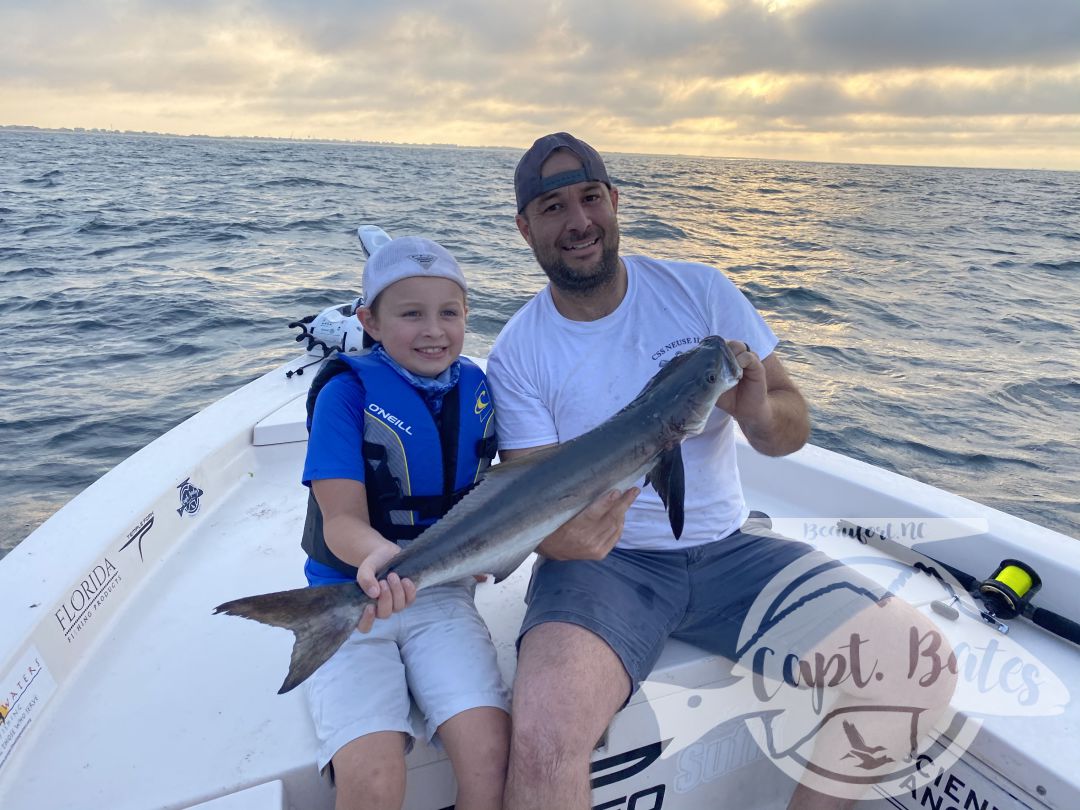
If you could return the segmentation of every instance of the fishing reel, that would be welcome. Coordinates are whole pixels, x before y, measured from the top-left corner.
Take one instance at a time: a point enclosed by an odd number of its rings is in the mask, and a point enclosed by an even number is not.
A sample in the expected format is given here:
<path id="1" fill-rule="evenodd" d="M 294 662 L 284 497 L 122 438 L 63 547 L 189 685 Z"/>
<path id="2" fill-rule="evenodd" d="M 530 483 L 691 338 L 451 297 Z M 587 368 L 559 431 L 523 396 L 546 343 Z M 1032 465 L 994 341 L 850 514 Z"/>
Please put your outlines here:
<path id="1" fill-rule="evenodd" d="M 1041 578 L 1029 565 L 1014 559 L 1007 559 L 1002 561 L 994 572 L 980 583 L 972 576 L 954 569 L 948 569 L 969 592 L 981 602 L 981 606 L 966 606 L 959 596 L 954 593 L 950 601 L 938 600 L 930 605 L 936 613 L 954 621 L 962 611 L 985 622 L 1001 633 L 1008 634 L 1009 626 L 1002 622 L 1022 615 L 1045 627 L 1047 622 L 1053 620 L 1036 616 L 1047 612 L 1030 606 L 1030 600 L 1041 587 Z"/>
<path id="2" fill-rule="evenodd" d="M 1042 587 L 1041 579 L 1031 566 L 1014 559 L 1007 559 L 1002 561 L 993 574 L 978 585 L 978 594 L 989 612 L 996 617 L 1004 619 L 1012 619 L 1019 615 L 1024 614 L 1032 597 Z"/>

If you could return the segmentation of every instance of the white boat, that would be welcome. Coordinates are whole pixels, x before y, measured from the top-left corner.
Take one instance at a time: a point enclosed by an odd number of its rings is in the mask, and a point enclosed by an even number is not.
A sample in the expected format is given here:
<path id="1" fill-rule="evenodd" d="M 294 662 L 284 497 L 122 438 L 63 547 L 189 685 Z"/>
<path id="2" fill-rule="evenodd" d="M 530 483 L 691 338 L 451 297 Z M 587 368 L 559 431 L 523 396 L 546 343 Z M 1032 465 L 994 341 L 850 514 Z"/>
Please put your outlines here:
<path id="1" fill-rule="evenodd" d="M 256 380 L 192 417 L 117 466 L 60 510 L 0 562 L 0 807 L 9 810 L 189 808 L 331 808 L 334 792 L 315 766 L 315 739 L 300 690 L 278 696 L 293 640 L 288 632 L 211 614 L 213 606 L 238 596 L 304 586 L 300 543 L 307 497 L 298 479 L 306 446 L 303 400 L 313 374 L 286 376 L 311 360 L 305 356 Z M 955 733 L 917 762 L 919 781 L 859 806 L 957 808 L 1080 808 L 1080 711 L 1071 693 L 1080 688 L 1080 648 L 1020 617 L 1001 633 L 967 609 L 948 619 L 939 595 L 921 600 L 925 611 L 934 600 L 954 645 L 963 644 Z M 812 542 L 830 554 L 888 561 L 886 552 L 860 543 L 870 537 L 916 535 L 918 549 L 951 566 L 985 578 L 1006 558 L 1021 560 L 1040 574 L 1043 584 L 1033 603 L 1063 616 L 1080 617 L 1080 542 L 920 483 L 810 445 L 783 459 L 765 458 L 740 439 L 739 462 L 749 504 L 770 514 L 778 530 Z M 672 641 L 647 684 L 616 718 L 593 756 L 594 806 L 608 810 L 785 807 L 795 782 L 762 743 L 762 721 L 744 717 L 732 664 Z M 528 564 L 502 583 L 479 585 L 476 600 L 493 633 L 506 681 L 511 682 Z M 453 804 L 453 776 L 446 757 L 419 741 L 408 758 L 407 809 L 439 810 Z M 845 531 L 840 519 L 873 532 Z"/>

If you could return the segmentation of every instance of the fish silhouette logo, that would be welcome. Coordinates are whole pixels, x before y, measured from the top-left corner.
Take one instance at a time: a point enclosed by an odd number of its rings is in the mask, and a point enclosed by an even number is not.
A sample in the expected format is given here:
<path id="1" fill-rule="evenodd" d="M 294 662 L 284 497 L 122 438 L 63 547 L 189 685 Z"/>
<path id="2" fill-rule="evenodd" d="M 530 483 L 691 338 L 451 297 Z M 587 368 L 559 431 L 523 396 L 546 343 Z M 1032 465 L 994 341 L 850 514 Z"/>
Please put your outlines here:
<path id="1" fill-rule="evenodd" d="M 190 477 L 178 486 L 181 506 L 177 510 L 178 515 L 182 518 L 184 514 L 194 515 L 199 511 L 201 504 L 200 500 L 204 492 L 194 485 L 190 483 Z"/>

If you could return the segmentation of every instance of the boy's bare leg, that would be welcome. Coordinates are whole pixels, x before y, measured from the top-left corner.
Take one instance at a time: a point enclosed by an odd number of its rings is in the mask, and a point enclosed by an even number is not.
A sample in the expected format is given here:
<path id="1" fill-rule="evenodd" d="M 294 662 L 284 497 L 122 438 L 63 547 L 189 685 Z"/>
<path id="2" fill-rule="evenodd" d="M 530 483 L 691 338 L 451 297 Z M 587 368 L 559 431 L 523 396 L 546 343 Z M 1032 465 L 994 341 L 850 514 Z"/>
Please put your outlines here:
<path id="1" fill-rule="evenodd" d="M 498 810 L 502 805 L 510 740 L 510 717 L 505 711 L 494 707 L 479 707 L 461 712 L 439 726 L 438 732 L 451 761 L 458 786 L 455 807 L 459 810 Z"/>
<path id="2" fill-rule="evenodd" d="M 395 730 L 368 734 L 350 742 L 340 749 L 332 759 L 336 789 L 336 810 L 400 810 L 404 799 L 406 770 L 404 751 L 406 739 L 404 734 Z"/>
<path id="3" fill-rule="evenodd" d="M 565 810 L 587 810 L 591 805 L 589 765 L 592 750 L 629 694 L 630 681 L 620 659 L 602 639 L 580 626 L 552 621 L 532 628 L 521 642 L 513 696 L 511 753 L 504 810 L 537 810 L 555 807 Z"/>

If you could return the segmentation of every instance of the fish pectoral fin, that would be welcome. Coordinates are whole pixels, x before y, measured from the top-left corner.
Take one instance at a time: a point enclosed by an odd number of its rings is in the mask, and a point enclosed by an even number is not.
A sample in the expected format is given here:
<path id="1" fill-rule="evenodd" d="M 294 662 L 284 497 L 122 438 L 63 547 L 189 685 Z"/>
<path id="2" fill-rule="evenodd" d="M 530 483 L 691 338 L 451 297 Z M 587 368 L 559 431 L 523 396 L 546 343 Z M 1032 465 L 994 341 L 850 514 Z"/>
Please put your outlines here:
<path id="1" fill-rule="evenodd" d="M 660 455 L 655 464 L 646 477 L 646 483 L 651 484 L 659 495 L 668 513 L 670 524 L 675 538 L 680 539 L 684 525 L 685 475 L 680 443 Z"/>
<path id="2" fill-rule="evenodd" d="M 290 590 L 242 598 L 219 605 L 214 610 L 215 614 L 235 615 L 292 631 L 294 638 L 289 670 L 278 692 L 282 694 L 291 690 L 305 680 L 340 648 L 357 624 L 365 604 L 369 601 L 354 581 L 339 584 Z"/>
<path id="3" fill-rule="evenodd" d="M 523 553 L 519 553 L 511 555 L 502 560 L 497 561 L 494 567 L 496 569 L 489 572 L 494 578 L 496 584 L 506 579 L 533 553 L 533 549 L 529 548 Z"/>

